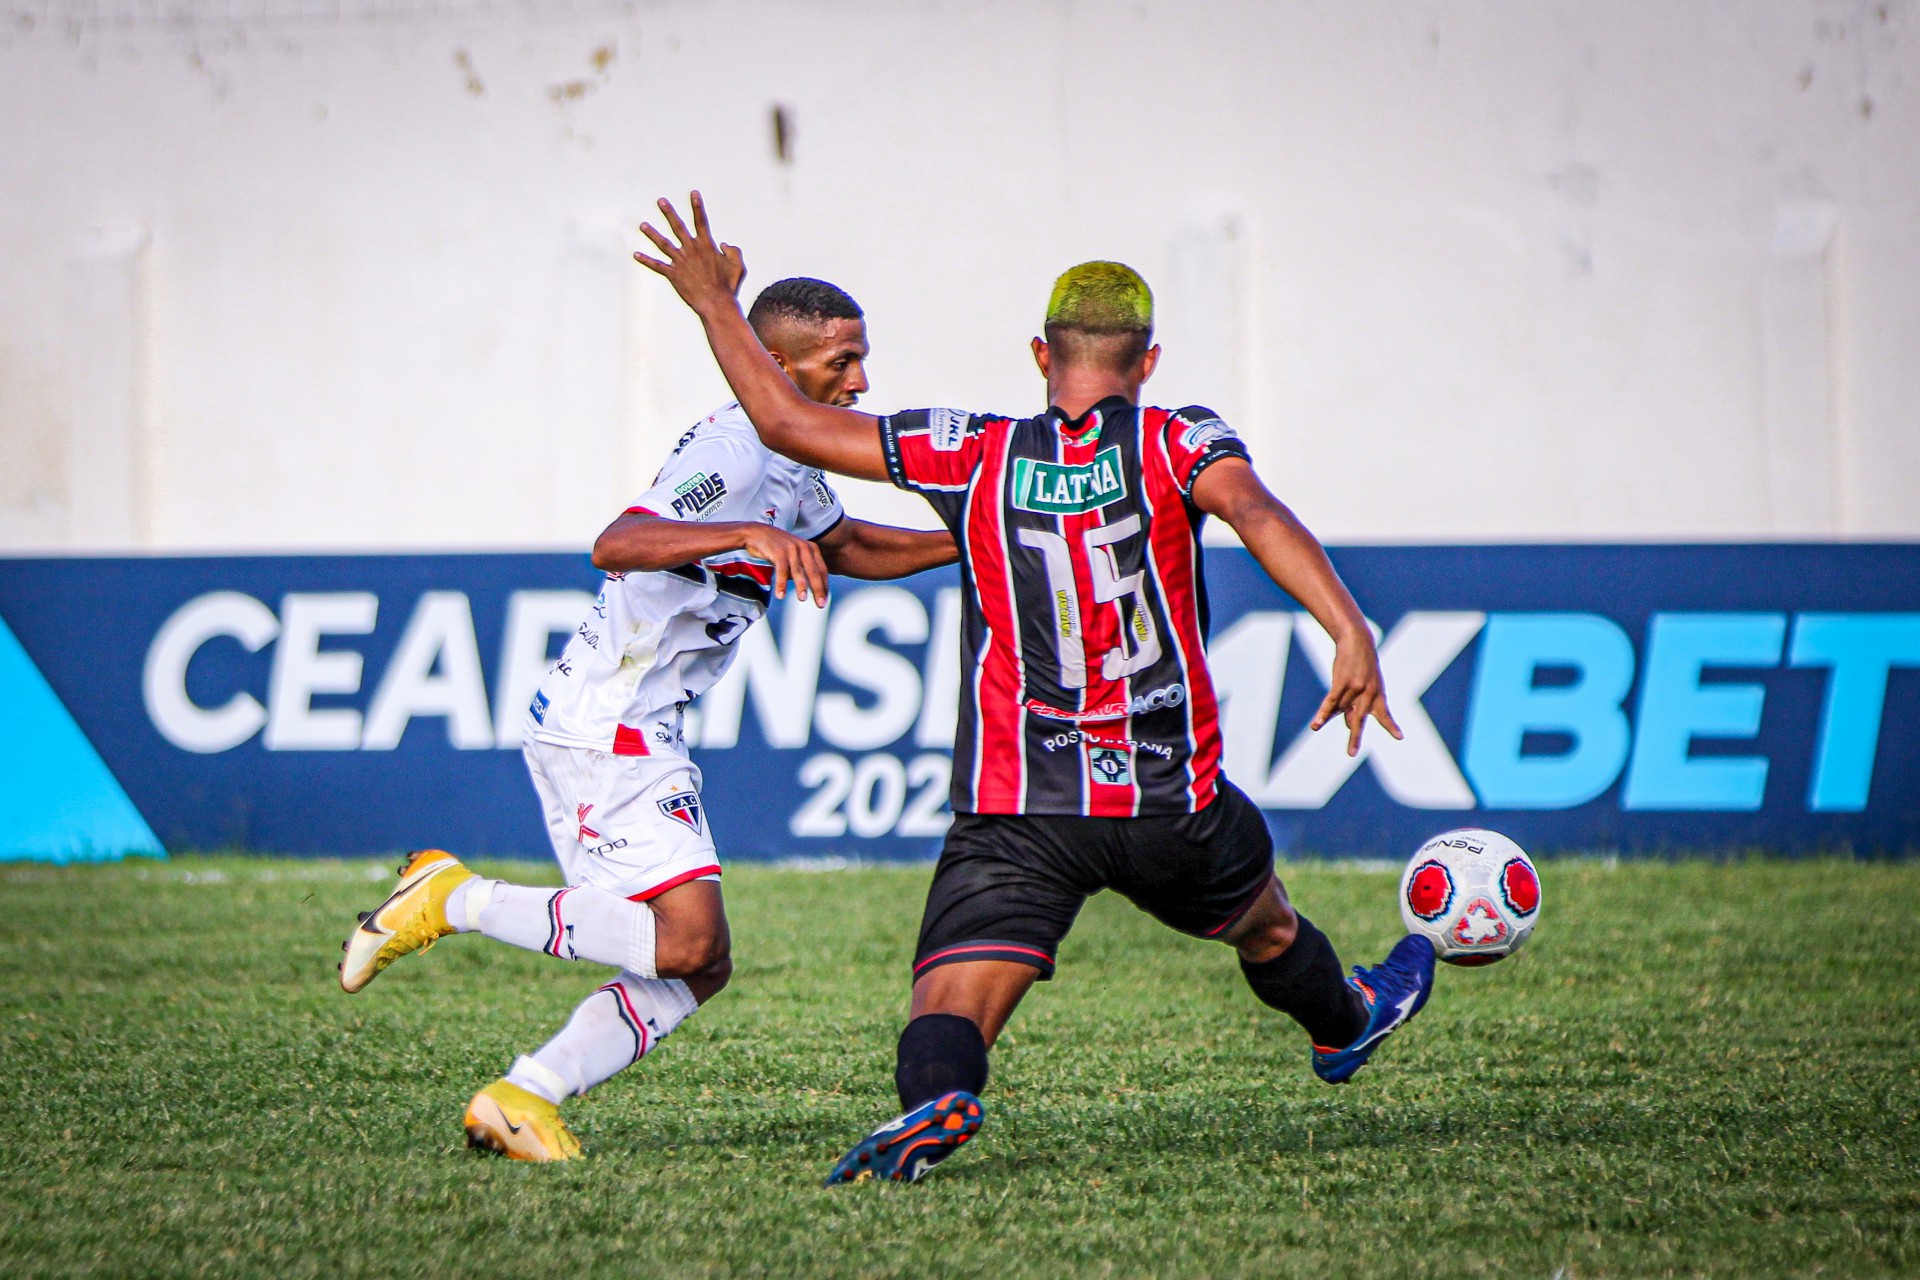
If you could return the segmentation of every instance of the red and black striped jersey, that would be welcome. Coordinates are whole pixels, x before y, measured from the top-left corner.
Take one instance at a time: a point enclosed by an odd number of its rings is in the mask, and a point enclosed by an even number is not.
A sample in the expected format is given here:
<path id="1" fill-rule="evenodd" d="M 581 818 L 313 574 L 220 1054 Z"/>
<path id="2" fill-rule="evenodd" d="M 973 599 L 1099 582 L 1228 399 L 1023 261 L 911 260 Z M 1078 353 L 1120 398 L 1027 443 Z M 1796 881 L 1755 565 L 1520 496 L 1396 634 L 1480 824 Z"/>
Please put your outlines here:
<path id="1" fill-rule="evenodd" d="M 952 806 L 955 812 L 1127 816 L 1198 811 L 1214 799 L 1222 756 L 1217 701 L 1204 656 L 1208 619 L 1199 533 L 1203 515 L 1191 502 L 1192 484 L 1205 468 L 1226 457 L 1247 458 L 1245 446 L 1218 416 L 1197 406 L 1175 411 L 1137 406 L 1115 395 L 1072 420 L 1056 409 L 1027 420 L 931 408 L 882 417 L 879 430 L 892 482 L 925 496 L 957 539 L 963 569 L 963 684 L 955 743 Z"/>

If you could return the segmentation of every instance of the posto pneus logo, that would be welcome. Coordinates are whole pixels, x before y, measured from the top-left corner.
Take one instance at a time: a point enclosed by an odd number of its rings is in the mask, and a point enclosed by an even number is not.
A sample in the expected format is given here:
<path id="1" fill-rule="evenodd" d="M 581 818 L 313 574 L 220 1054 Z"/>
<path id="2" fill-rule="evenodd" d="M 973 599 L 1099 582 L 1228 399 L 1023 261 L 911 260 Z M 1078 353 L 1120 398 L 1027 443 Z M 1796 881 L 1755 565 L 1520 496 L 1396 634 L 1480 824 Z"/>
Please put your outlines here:
<path id="1" fill-rule="evenodd" d="M 684 518 L 697 517 L 724 498 L 728 492 L 727 483 L 721 475 L 702 471 L 677 486 L 672 506 L 677 516 Z"/>

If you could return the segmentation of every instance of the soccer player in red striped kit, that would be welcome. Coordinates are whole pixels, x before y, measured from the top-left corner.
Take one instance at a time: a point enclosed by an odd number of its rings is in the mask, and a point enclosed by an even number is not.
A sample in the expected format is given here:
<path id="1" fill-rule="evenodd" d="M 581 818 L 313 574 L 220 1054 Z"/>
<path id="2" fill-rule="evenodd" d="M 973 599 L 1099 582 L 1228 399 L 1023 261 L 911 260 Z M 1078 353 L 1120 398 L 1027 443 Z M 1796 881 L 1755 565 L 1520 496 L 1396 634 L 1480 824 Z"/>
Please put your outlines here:
<path id="1" fill-rule="evenodd" d="M 641 225 L 660 257 L 637 253 L 699 315 L 722 370 L 767 447 L 804 463 L 858 478 L 883 479 L 924 495 L 956 538 L 963 568 L 963 689 L 956 737 L 951 828 L 929 890 L 915 961 L 911 1016 L 898 1045 L 896 1084 L 905 1113 L 860 1141 L 827 1180 L 916 1180 L 980 1128 L 989 1048 L 1032 983 L 1052 977 L 1056 951 L 1087 896 L 1111 887 L 1172 928 L 1233 946 L 1255 996 L 1299 1022 L 1311 1037 L 1313 1070 L 1340 1084 L 1424 1005 L 1433 985 L 1434 951 L 1425 937 L 1406 936 L 1380 965 L 1346 976 L 1327 936 L 1291 906 L 1273 867 L 1271 837 L 1257 808 L 1222 775 L 1217 704 L 1204 653 L 1208 618 L 1199 529 L 1207 515 L 1226 520 L 1270 576 L 1322 624 L 1337 643 L 1330 688 L 1312 728 L 1343 715 L 1354 754 L 1369 716 L 1395 736 L 1371 631 L 1317 541 L 1260 482 L 1236 433 L 1209 410 L 1141 407 L 1140 388 L 1156 367 L 1151 293 L 1136 272 L 1115 262 L 1085 262 L 1058 278 L 1033 355 L 1048 387 L 1048 411 L 1029 419 L 936 408 L 879 417 L 807 401 L 758 344 L 734 297 L 745 267 L 739 249 L 716 242 L 697 192 L 690 230 L 666 200 L 659 206 L 672 235 Z"/>

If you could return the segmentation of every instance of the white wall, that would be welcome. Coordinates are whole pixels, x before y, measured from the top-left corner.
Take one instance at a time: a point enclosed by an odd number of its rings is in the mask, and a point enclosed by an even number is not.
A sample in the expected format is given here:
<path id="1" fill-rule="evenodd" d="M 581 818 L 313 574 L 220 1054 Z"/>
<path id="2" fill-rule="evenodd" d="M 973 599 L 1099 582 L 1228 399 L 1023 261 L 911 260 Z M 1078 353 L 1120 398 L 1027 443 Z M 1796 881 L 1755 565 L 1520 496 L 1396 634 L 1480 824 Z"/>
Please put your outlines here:
<path id="1" fill-rule="evenodd" d="M 1094 255 L 1134 262 L 1159 289 L 1166 358 L 1154 397 L 1211 404 L 1242 425 L 1268 478 L 1328 540 L 1920 535 L 1920 8 L 1909 0 L 1315 2 L 727 3 L 351 0 L 0 0 L 0 550 L 581 547 L 638 488 L 686 422 L 725 396 L 692 323 L 665 289 L 624 257 L 654 195 L 704 188 L 723 234 L 747 248 L 751 287 L 803 272 L 843 283 L 871 314 L 875 410 L 943 402 L 1003 412 L 1041 407 L 1025 347 L 1055 272 Z M 855 510 L 925 524 L 917 499 L 862 487 Z M 789 161 L 771 143 L 775 103 L 794 124 Z"/>

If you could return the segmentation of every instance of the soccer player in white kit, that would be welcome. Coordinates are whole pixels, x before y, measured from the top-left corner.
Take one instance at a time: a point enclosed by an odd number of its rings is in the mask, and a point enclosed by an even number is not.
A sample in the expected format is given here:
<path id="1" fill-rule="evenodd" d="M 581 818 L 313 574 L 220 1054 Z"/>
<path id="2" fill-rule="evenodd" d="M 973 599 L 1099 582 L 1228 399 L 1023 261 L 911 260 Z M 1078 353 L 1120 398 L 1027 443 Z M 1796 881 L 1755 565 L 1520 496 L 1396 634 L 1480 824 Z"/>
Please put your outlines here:
<path id="1" fill-rule="evenodd" d="M 681 727 L 685 706 L 725 674 L 740 636 L 788 592 L 824 608 L 829 571 L 868 579 L 901 577 L 957 559 L 949 534 L 903 530 L 849 519 L 820 472 L 768 451 L 737 404 L 728 404 L 686 431 L 649 490 L 599 536 L 592 559 L 608 575 L 595 603 L 528 708 L 524 753 L 567 886 L 558 890 L 482 879 L 442 850 L 411 854 L 394 894 L 362 919 L 343 949 L 342 986 L 357 992 L 396 959 L 451 933 L 471 931 L 555 957 L 614 965 L 621 973 L 586 997 L 557 1036 L 473 1097 L 464 1119 L 470 1144 L 522 1159 L 553 1160 L 579 1156 L 580 1145 L 558 1114 L 561 1101 L 583 1093 L 646 1056 L 686 1017 L 725 986 L 731 973 L 730 940 L 718 881 L 721 869 Z M 755 332 L 804 394 L 819 403 L 851 406 L 867 388 L 863 366 L 868 350 L 862 312 L 844 291 L 820 281 L 796 277 L 768 287 L 749 312 Z"/>

